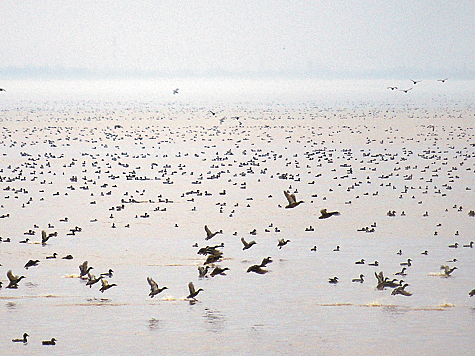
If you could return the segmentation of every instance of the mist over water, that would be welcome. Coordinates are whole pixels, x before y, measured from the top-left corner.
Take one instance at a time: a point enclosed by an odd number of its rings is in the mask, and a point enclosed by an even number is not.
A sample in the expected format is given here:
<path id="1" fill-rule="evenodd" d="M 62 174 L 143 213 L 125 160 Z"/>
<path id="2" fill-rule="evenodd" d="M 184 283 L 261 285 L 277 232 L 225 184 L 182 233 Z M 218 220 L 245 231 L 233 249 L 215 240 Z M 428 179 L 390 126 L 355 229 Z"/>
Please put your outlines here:
<path id="1" fill-rule="evenodd" d="M 4 321 L 1 327 L 2 355 L 161 354 L 316 355 L 471 354 L 473 347 L 474 300 L 467 295 L 474 288 L 475 250 L 466 246 L 473 238 L 475 219 L 467 214 L 474 209 L 474 95 L 468 81 L 439 82 L 435 79 L 418 82 L 408 94 L 386 88 L 394 85 L 407 90 L 411 81 L 222 80 L 70 81 L 11 81 L 1 95 L 0 216 L 0 236 L 12 242 L 0 242 L 0 306 Z M 198 279 L 198 268 L 206 260 L 193 245 L 217 245 L 223 242 L 223 260 L 216 265 L 229 268 L 225 275 Z M 91 288 L 78 278 L 80 264 L 87 259 L 96 276 L 112 267 L 116 286 L 100 294 L 100 282 Z M 376 290 L 375 271 L 390 278 L 404 279 L 412 296 L 391 295 L 392 289 Z M 246 273 L 247 269 L 269 255 L 273 260 L 265 274 Z M 17 289 L 6 289 L 6 271 L 26 276 Z M 293 209 L 287 209 L 283 189 L 293 192 L 305 202 Z M 185 299 L 190 281 L 203 290 L 194 304 Z M 168 289 L 151 299 L 147 276 Z M 59 232 L 44 247 L 40 244 L 42 230 Z M 340 215 L 318 220 L 321 208 L 340 211 Z M 221 233 L 205 242 L 204 224 Z M 443 277 L 440 265 L 457 266 L 451 277 Z M 409 257 L 413 260 L 404 277 L 395 275 Z M 31 336 L 27 345 L 10 342 L 26 332 Z M 248 250 L 243 250 L 240 237 L 258 242 Z M 23 269 L 28 259 L 40 259 L 39 266 Z M 41 346 L 41 340 L 57 338 L 55 347 Z M 280 238 L 291 240 L 281 250 L 276 245 Z M 327 283 L 335 275 L 340 279 L 338 285 Z M 364 273 L 364 283 L 350 282 Z M 69 235 L 75 226 L 82 227 L 75 235 Z M 58 259 L 45 259 L 56 251 Z M 70 253 L 74 260 L 60 259 Z M 29 244 L 18 243 L 29 236 Z M 364 257 L 365 265 L 354 264 Z"/>

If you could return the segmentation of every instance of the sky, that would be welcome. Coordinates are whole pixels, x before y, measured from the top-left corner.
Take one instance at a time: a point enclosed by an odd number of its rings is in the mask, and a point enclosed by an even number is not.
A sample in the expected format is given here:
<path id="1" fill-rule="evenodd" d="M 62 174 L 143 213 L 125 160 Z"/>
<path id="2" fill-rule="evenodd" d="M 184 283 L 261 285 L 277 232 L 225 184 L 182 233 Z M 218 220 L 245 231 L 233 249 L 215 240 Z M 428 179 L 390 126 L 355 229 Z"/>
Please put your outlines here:
<path id="1" fill-rule="evenodd" d="M 75 76 L 89 75 L 228 76 L 263 76 L 372 77 L 414 76 L 453 77 L 475 77 L 475 0 L 396 0 L 286 0 L 213 0 L 155 0 L 128 1 L 124 0 L 63 0 L 59 1 L 23 0 L 1 0 L 0 5 L 0 76 L 56 75 Z"/>

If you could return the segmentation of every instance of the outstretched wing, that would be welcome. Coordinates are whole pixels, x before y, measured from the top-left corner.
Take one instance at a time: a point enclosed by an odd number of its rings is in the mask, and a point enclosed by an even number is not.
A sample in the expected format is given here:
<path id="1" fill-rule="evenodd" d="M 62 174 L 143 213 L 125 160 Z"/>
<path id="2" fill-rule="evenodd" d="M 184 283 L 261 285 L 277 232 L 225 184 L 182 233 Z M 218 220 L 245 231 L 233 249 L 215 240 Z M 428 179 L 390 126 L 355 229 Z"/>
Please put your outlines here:
<path id="1" fill-rule="evenodd" d="M 159 288 L 157 283 L 150 277 L 147 277 L 147 280 L 151 288 L 151 291 L 154 291 L 158 289 Z"/>
<path id="2" fill-rule="evenodd" d="M 207 226 L 206 224 L 204 227 L 204 228 L 208 236 L 210 236 L 212 234 L 208 227 Z"/>
<path id="3" fill-rule="evenodd" d="M 192 282 L 189 282 L 188 287 L 190 292 L 190 296 L 191 295 L 195 294 L 195 288 Z"/>
<path id="4" fill-rule="evenodd" d="M 295 194 L 290 194 L 289 192 L 285 191 L 284 190 L 284 194 L 287 199 L 289 204 L 295 203 L 296 201 Z"/>
<path id="5" fill-rule="evenodd" d="M 16 279 L 17 281 L 17 277 L 14 276 L 11 270 L 10 269 L 7 273 L 7 276 L 10 281 L 10 282 L 14 282 Z"/>
<path id="6" fill-rule="evenodd" d="M 248 245 L 248 244 L 243 237 L 242 239 L 241 237 L 241 241 L 245 247 Z"/>

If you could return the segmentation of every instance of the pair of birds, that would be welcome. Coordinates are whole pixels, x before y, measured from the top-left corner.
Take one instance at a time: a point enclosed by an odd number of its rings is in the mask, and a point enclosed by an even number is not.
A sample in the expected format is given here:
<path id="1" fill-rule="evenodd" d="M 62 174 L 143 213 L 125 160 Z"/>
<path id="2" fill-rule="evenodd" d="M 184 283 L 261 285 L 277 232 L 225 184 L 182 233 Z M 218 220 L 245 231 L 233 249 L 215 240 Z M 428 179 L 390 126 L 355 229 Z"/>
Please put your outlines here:
<path id="1" fill-rule="evenodd" d="M 150 297 L 152 298 L 163 291 L 164 290 L 169 288 L 165 286 L 160 288 L 156 282 L 150 277 L 147 277 L 147 280 L 150 286 L 151 290 L 149 294 Z M 189 282 L 188 286 L 189 290 L 189 294 L 186 299 L 196 299 L 196 297 L 199 293 L 199 292 L 204 290 L 200 288 L 196 290 L 193 283 Z"/>
<path id="2" fill-rule="evenodd" d="M 295 194 L 284 190 L 284 194 L 288 202 L 288 205 L 284 207 L 287 209 L 293 208 L 304 202 L 305 201 L 297 201 Z M 328 212 L 327 209 L 322 209 L 320 210 L 321 216 L 320 214 L 319 219 L 325 219 L 330 217 L 334 215 L 339 215 L 341 214 L 337 211 Z"/>
<path id="3" fill-rule="evenodd" d="M 29 335 L 28 333 L 24 333 L 22 338 L 20 339 L 12 339 L 12 342 L 21 342 L 25 344 L 29 341 L 26 339 L 30 336 Z M 50 339 L 52 340 L 44 340 L 42 341 L 42 345 L 55 345 L 57 340 L 54 338 Z"/>

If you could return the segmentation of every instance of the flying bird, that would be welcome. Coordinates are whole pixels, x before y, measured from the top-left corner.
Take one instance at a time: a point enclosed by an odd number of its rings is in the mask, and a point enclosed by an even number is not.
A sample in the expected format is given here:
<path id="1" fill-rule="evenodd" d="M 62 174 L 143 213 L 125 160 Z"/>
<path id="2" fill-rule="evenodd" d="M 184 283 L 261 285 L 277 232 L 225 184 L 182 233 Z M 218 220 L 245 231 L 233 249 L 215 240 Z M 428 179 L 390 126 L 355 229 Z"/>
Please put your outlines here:
<path id="1" fill-rule="evenodd" d="M 288 205 L 284 207 L 287 208 L 293 208 L 297 206 L 302 203 L 304 202 L 302 201 L 297 201 L 296 198 L 295 194 L 292 193 L 292 194 L 287 191 L 284 190 L 284 194 L 287 199 L 288 203 Z"/>
<path id="2" fill-rule="evenodd" d="M 206 232 L 207 236 L 205 239 L 206 240 L 208 240 L 212 238 L 217 234 L 222 233 L 222 230 L 214 232 L 210 232 L 212 231 L 206 226 L 208 225 L 205 225 L 204 228 Z"/>
<path id="3" fill-rule="evenodd" d="M 115 283 L 111 284 L 108 283 L 106 279 L 101 279 L 102 285 L 101 289 L 100 287 L 100 292 L 102 293 L 107 290 L 114 286 L 118 286 Z"/>
<path id="4" fill-rule="evenodd" d="M 290 240 L 280 239 L 278 241 L 278 245 L 277 245 L 279 248 L 280 249 L 284 246 L 289 242 L 290 242 Z"/>
<path id="5" fill-rule="evenodd" d="M 437 80 L 443 83 L 446 83 L 444 82 L 448 80 L 448 78 L 443 78 L 445 79 L 439 79 Z"/>
<path id="6" fill-rule="evenodd" d="M 192 282 L 189 282 L 188 286 L 190 294 L 187 297 L 187 299 L 196 299 L 196 296 L 200 293 L 198 292 L 203 291 L 202 287 L 197 290 L 195 290 L 195 288 Z"/>
<path id="7" fill-rule="evenodd" d="M 420 82 L 422 81 L 420 80 L 418 80 L 418 81 L 410 79 L 413 83 L 415 85 Z"/>
<path id="8" fill-rule="evenodd" d="M 88 267 L 88 261 L 84 261 L 81 265 L 79 265 L 80 272 L 80 276 L 81 278 L 87 275 L 93 267 Z"/>
<path id="9" fill-rule="evenodd" d="M 408 91 L 413 89 L 412 86 L 411 88 L 405 89 L 400 89 L 400 91 L 403 91 L 405 93 L 409 92 Z"/>
<path id="10" fill-rule="evenodd" d="M 37 266 L 40 261 L 38 260 L 30 260 L 25 264 L 24 268 L 27 269 L 30 267 Z"/>
<path id="11" fill-rule="evenodd" d="M 14 289 L 18 288 L 18 284 L 21 280 L 22 279 L 27 277 L 23 276 L 14 276 L 11 270 L 10 269 L 7 273 L 7 276 L 9 280 L 10 281 L 8 286 L 5 288 L 9 288 Z"/>
<path id="12" fill-rule="evenodd" d="M 319 219 L 325 219 L 330 217 L 334 215 L 339 215 L 341 214 L 337 211 L 327 212 L 327 209 L 322 209 L 320 210 L 321 216 L 319 216 Z"/>
<path id="13" fill-rule="evenodd" d="M 439 268 L 442 270 L 444 270 L 444 275 L 448 277 L 449 276 L 450 276 L 452 272 L 456 269 L 458 268 L 456 267 L 454 267 L 450 268 L 450 267 L 446 265 L 443 265 Z"/>
<path id="14" fill-rule="evenodd" d="M 162 292 L 164 290 L 169 288 L 167 287 L 165 287 L 159 288 L 158 284 L 150 277 L 147 277 L 147 280 L 151 288 L 151 290 L 149 294 L 150 297 L 152 298 L 156 295 Z"/>
<path id="15" fill-rule="evenodd" d="M 178 94 L 179 88 L 177 88 L 173 90 L 173 94 Z"/>
<path id="16" fill-rule="evenodd" d="M 242 242 L 244 246 L 243 249 L 244 250 L 251 248 L 255 243 L 256 245 L 256 241 L 253 240 L 249 242 L 246 242 L 244 238 L 241 238 L 241 242 Z"/>

